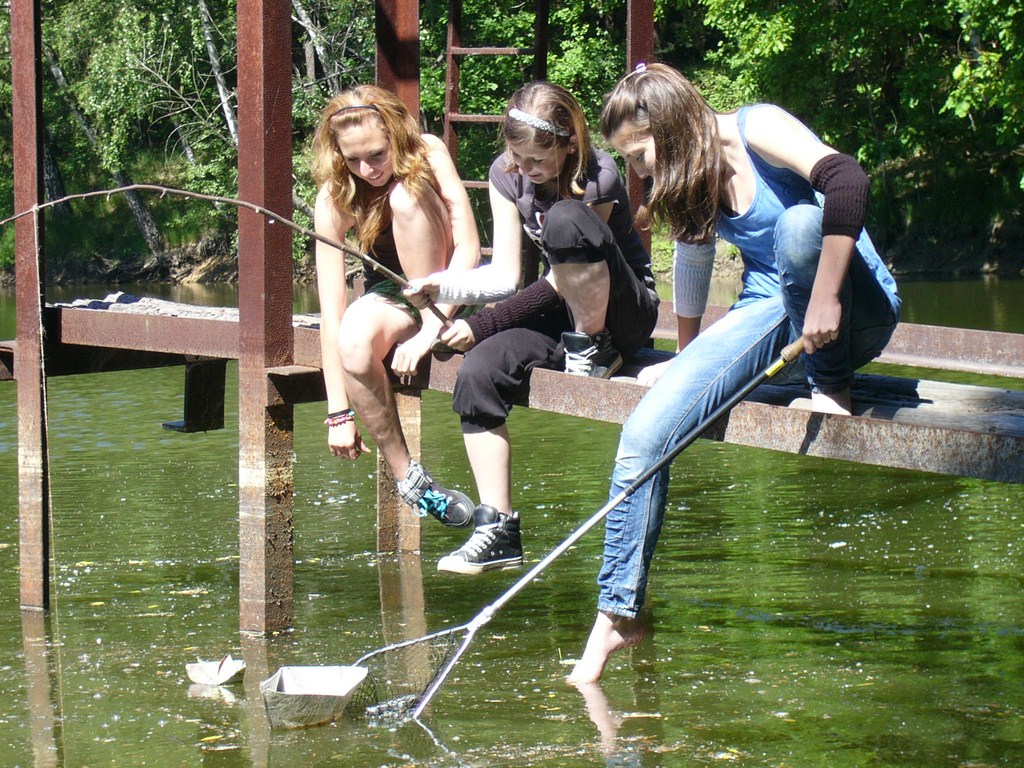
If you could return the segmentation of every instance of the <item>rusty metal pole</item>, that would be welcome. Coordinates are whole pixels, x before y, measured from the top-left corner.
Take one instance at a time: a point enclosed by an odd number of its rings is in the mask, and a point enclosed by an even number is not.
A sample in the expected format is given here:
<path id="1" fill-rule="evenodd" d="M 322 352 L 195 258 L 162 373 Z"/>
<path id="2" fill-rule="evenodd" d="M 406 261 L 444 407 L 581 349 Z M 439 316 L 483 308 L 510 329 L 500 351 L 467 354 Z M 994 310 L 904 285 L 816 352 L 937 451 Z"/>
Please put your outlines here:
<path id="1" fill-rule="evenodd" d="M 654 0 L 627 0 L 627 71 L 633 70 L 638 63 L 651 63 L 653 54 L 654 32 L 653 26 Z M 643 181 L 633 172 L 628 170 L 628 192 L 633 212 L 637 210 L 644 196 Z M 640 237 L 649 251 L 651 245 L 651 233 L 649 229 L 640 230 Z"/>
<path id="2" fill-rule="evenodd" d="M 418 121 L 419 115 L 419 4 L 408 0 L 377 0 L 375 25 L 377 46 L 376 67 L 376 84 L 395 92 Z M 396 491 L 394 480 L 386 463 L 378 450 L 377 455 L 377 550 L 383 552 L 417 552 L 420 546 L 419 520 L 410 514 Z M 397 392 L 395 398 L 400 420 L 413 459 L 420 459 L 420 399 L 419 395 Z"/>
<path id="3" fill-rule="evenodd" d="M 291 364 L 294 351 L 292 322 L 293 272 L 290 229 L 247 210 L 239 211 L 239 424 L 240 626 L 243 631 L 266 632 L 290 626 L 293 615 L 293 405 L 270 403 L 267 368 Z M 238 0 L 239 197 L 291 218 L 292 207 L 291 28 L 289 0 Z"/>
<path id="4" fill-rule="evenodd" d="M 394 92 L 406 105 L 415 118 L 419 119 L 419 3 L 408 0 L 376 0 L 375 26 L 377 47 L 376 58 L 376 80 L 378 85 Z"/>
<path id="5" fill-rule="evenodd" d="M 46 387 L 41 317 L 45 294 L 45 270 L 42 213 L 36 216 L 20 218 L 15 224 L 15 253 L 17 338 L 15 371 L 17 380 L 18 426 L 20 601 L 23 608 L 44 609 L 49 606 L 49 511 L 50 497 L 46 421 Z M 40 4 L 38 0 L 11 0 L 11 46 L 14 172 L 14 207 L 16 211 L 28 210 L 44 200 L 41 132 L 42 120 Z"/>

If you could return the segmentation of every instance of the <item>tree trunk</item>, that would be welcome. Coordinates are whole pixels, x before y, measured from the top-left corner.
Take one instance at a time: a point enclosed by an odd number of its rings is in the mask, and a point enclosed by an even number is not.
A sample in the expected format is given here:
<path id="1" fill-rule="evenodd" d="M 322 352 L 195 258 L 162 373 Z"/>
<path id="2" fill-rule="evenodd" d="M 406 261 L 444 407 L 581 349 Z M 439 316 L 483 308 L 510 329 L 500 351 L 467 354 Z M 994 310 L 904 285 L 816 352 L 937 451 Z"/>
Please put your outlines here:
<path id="1" fill-rule="evenodd" d="M 305 30 L 311 43 L 320 59 L 326 81 L 332 94 L 340 92 L 341 88 L 331 61 L 327 55 L 321 34 L 302 4 L 301 0 L 292 0 L 292 4 L 297 20 Z M 309 76 L 312 81 L 317 80 L 311 72 Z"/>
<path id="2" fill-rule="evenodd" d="M 213 36 L 213 21 L 206 0 L 198 0 L 203 33 L 209 61 L 216 83 L 223 113 L 228 130 L 234 144 L 238 146 L 238 132 L 234 109 L 232 105 L 232 94 L 226 82 L 221 65 L 218 51 Z"/>
<path id="3" fill-rule="evenodd" d="M 61 172 L 54 156 L 52 136 L 48 130 L 44 130 L 43 139 L 43 170 L 45 198 L 51 201 L 66 197 L 66 190 Z M 56 203 L 52 208 L 51 215 L 56 219 L 65 218 L 71 214 L 70 202 Z"/>

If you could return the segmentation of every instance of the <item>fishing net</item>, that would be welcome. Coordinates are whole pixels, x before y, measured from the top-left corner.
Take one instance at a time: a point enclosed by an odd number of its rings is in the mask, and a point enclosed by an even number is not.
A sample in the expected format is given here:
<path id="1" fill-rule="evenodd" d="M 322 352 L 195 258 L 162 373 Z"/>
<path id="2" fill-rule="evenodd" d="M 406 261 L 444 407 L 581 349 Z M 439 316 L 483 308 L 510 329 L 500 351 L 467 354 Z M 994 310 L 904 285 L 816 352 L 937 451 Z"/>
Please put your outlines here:
<path id="1" fill-rule="evenodd" d="M 369 671 L 362 685 L 355 691 L 346 711 L 353 717 L 366 717 L 372 724 L 407 719 L 419 703 L 424 693 L 435 678 L 445 667 L 459 648 L 461 640 L 456 628 L 396 644 L 371 652 L 355 662 L 355 666 L 365 666 Z"/>

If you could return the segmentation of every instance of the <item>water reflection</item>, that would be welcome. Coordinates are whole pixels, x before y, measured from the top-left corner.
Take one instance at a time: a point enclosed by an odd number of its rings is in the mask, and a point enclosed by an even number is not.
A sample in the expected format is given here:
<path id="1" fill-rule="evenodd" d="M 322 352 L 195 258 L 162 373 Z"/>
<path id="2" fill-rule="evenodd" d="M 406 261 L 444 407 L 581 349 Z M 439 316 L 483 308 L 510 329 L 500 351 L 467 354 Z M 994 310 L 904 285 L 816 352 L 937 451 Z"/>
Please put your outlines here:
<path id="1" fill-rule="evenodd" d="M 34 767 L 39 768 L 53 768 L 64 763 L 58 744 L 59 721 L 57 715 L 57 704 L 56 687 L 51 679 L 47 624 L 44 613 L 39 611 L 22 611 L 22 638 L 24 655 L 31 743 L 34 754 Z"/>

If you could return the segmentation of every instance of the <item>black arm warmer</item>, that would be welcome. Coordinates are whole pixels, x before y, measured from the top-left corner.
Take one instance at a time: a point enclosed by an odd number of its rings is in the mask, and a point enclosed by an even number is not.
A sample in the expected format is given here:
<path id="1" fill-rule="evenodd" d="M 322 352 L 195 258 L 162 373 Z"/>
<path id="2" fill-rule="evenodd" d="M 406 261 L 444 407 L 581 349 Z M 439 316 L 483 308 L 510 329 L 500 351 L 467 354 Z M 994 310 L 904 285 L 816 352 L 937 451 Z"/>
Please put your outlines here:
<path id="1" fill-rule="evenodd" d="M 856 240 L 859 236 L 866 217 L 870 187 L 869 179 L 854 158 L 844 154 L 834 153 L 821 158 L 811 170 L 810 181 L 812 187 L 824 195 L 822 230 L 822 236 L 835 234 L 848 236 Z"/>
<path id="2" fill-rule="evenodd" d="M 563 300 L 547 280 L 541 277 L 510 298 L 491 307 L 485 308 L 465 319 L 477 343 L 500 331 L 520 326 L 525 318 L 553 311 L 559 307 Z"/>

